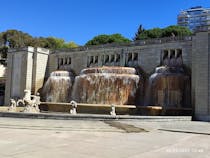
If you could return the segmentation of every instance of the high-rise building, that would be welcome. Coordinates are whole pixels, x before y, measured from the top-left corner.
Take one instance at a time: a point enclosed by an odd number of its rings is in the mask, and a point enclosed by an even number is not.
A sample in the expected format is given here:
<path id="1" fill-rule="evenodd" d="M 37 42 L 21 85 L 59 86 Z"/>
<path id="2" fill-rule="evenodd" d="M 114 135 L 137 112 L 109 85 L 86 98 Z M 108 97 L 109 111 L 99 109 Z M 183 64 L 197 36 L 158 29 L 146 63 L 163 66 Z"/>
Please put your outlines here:
<path id="1" fill-rule="evenodd" d="M 187 27 L 194 32 L 199 31 L 205 31 L 210 30 L 210 8 L 204 8 L 200 6 L 196 6 L 186 10 L 181 11 L 178 16 L 177 19 L 177 21 L 178 25 Z"/>

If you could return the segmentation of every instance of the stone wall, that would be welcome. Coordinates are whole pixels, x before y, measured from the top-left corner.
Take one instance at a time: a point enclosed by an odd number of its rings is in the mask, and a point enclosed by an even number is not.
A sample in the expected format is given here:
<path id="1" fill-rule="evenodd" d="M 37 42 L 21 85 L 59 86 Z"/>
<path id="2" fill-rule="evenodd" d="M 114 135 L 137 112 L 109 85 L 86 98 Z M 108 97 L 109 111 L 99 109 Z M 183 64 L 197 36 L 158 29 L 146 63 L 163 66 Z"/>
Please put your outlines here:
<path id="1" fill-rule="evenodd" d="M 210 33 L 204 32 L 199 32 L 201 33 L 197 33 L 196 37 L 193 38 L 192 61 L 192 99 L 194 110 L 194 115 L 193 115 L 195 120 L 201 120 L 210 121 Z"/>
<path id="2" fill-rule="evenodd" d="M 170 41 L 166 43 L 153 44 L 147 45 L 135 45 L 116 47 L 109 47 L 94 49 L 79 50 L 67 51 L 69 50 L 57 51 L 50 55 L 49 64 L 49 69 L 48 76 L 51 71 L 60 70 L 72 70 L 78 75 L 82 69 L 89 67 L 102 66 L 104 65 L 109 66 L 118 66 L 137 67 L 141 67 L 147 74 L 151 74 L 154 70 L 161 62 L 162 53 L 166 50 L 170 51 L 173 50 L 181 50 L 181 54 L 183 59 L 184 64 L 191 69 L 191 62 L 192 42 L 190 39 L 185 41 Z"/>

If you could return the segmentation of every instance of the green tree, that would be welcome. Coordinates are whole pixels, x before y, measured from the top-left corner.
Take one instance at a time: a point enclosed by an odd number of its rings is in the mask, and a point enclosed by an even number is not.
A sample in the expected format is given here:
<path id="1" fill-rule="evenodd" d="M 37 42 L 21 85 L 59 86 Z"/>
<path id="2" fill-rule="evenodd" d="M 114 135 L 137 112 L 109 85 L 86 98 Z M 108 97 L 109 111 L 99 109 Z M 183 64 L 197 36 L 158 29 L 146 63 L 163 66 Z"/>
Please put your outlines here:
<path id="1" fill-rule="evenodd" d="M 192 35 L 192 33 L 188 28 L 180 26 L 172 25 L 174 26 L 170 26 L 162 29 L 158 28 L 148 29 L 150 30 L 138 31 L 135 35 L 134 41 L 135 40 L 142 40 L 147 39 L 160 38 L 164 37 L 179 36 L 185 36 Z"/>
<path id="2" fill-rule="evenodd" d="M 3 46 L 8 46 L 10 48 L 17 48 L 24 47 L 29 45 L 33 39 L 29 34 L 25 33 L 21 32 L 23 31 L 12 30 L 8 30 L 5 32 L 1 33 L 1 37 L 0 35 L 1 40 L 0 41 L 4 42 L 3 43 Z"/>
<path id="3" fill-rule="evenodd" d="M 130 40 L 124 37 L 120 34 L 113 34 L 111 35 L 103 34 L 101 35 L 95 36 L 94 38 L 88 41 L 85 45 L 98 45 L 102 44 L 115 43 L 126 43 L 130 42 Z"/>
<path id="4" fill-rule="evenodd" d="M 154 28 L 148 31 L 148 37 L 151 38 L 161 38 L 162 36 L 162 31 L 163 33 L 162 29 L 158 28 Z"/>
<path id="5" fill-rule="evenodd" d="M 63 48 L 63 47 L 65 43 L 66 42 L 62 39 L 53 37 L 47 37 L 46 40 L 47 40 L 47 44 L 46 48 L 56 49 Z"/>
<path id="6" fill-rule="evenodd" d="M 14 30 L 7 30 L 7 31 L 0 33 L 0 54 L 1 58 L 6 58 L 7 56 L 8 48 L 17 48 L 24 47 L 29 45 L 29 43 L 31 43 L 33 39 L 29 34 L 21 32 L 22 31 Z"/>
<path id="7" fill-rule="evenodd" d="M 10 48 L 17 48 L 29 46 L 40 47 L 52 49 L 66 48 L 70 48 L 77 47 L 77 44 L 73 42 L 67 43 L 66 43 L 64 39 L 53 37 L 33 37 L 30 35 L 21 31 L 15 30 L 8 30 L 5 32 L 0 33 L 0 47 L 3 46 L 5 47 L 6 46 Z"/>
<path id="8" fill-rule="evenodd" d="M 77 48 L 78 46 L 75 42 L 71 41 L 72 42 L 66 43 L 64 44 L 64 48 Z"/>
<path id="9" fill-rule="evenodd" d="M 162 29 L 158 28 L 154 28 L 149 30 L 144 30 L 144 32 L 143 32 L 137 36 L 136 37 L 134 40 L 136 39 L 137 40 L 141 40 L 155 38 L 161 38 L 162 36 Z"/>
<path id="10" fill-rule="evenodd" d="M 48 42 L 46 38 L 42 37 L 37 37 L 39 38 L 33 38 L 32 43 L 31 41 L 30 46 L 37 47 L 48 48 L 49 43 Z"/>
<path id="11" fill-rule="evenodd" d="M 179 36 L 185 36 L 192 35 L 192 33 L 188 28 L 181 26 L 172 25 L 172 26 L 167 27 L 163 29 L 162 37 Z"/>
<path id="12" fill-rule="evenodd" d="M 3 58 L 6 58 L 8 50 L 8 48 L 17 48 L 30 46 L 37 47 L 41 47 L 50 49 L 69 48 L 74 48 L 79 46 L 76 43 L 72 42 L 66 43 L 64 39 L 53 37 L 46 37 L 48 38 L 42 37 L 33 37 L 30 35 L 21 31 L 15 30 L 7 30 L 7 31 L 0 33 L 0 53 Z"/>
<path id="13" fill-rule="evenodd" d="M 76 43 L 72 42 L 66 43 L 64 39 L 52 37 L 42 38 L 44 37 L 40 37 L 33 40 L 35 41 L 31 44 L 33 45 L 31 46 L 40 47 L 51 49 L 69 48 L 75 48 L 79 46 Z"/>
<path id="14" fill-rule="evenodd" d="M 141 35 L 146 31 L 141 24 L 140 26 L 139 24 L 139 27 L 136 33 L 135 34 L 134 40 L 139 40 Z"/>

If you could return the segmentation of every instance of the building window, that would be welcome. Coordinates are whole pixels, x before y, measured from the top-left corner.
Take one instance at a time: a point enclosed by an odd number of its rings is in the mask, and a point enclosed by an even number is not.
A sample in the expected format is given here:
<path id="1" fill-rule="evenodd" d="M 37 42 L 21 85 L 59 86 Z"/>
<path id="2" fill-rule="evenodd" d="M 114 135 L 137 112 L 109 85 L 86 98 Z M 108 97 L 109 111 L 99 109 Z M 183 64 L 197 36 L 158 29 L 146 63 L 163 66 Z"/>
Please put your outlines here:
<path id="1" fill-rule="evenodd" d="M 63 65 L 64 64 L 63 59 L 64 58 L 60 58 L 60 65 Z"/>
<path id="2" fill-rule="evenodd" d="M 115 61 L 118 62 L 120 61 L 120 54 L 116 54 L 115 57 L 116 58 Z"/>
<path id="3" fill-rule="evenodd" d="M 108 63 L 109 59 L 109 55 L 105 55 L 105 59 L 104 62 L 107 63 Z"/>
<path id="4" fill-rule="evenodd" d="M 115 56 L 113 55 L 111 55 L 110 60 L 110 62 L 114 62 Z"/>
<path id="5" fill-rule="evenodd" d="M 176 56 L 177 58 L 182 57 L 182 49 L 177 49 L 177 55 Z"/>
<path id="6" fill-rule="evenodd" d="M 132 61 L 132 53 L 129 53 L 128 56 L 128 62 L 131 61 Z"/>
<path id="7" fill-rule="evenodd" d="M 169 51 L 167 50 L 163 50 L 162 58 L 161 61 L 162 65 L 168 65 L 169 59 L 168 61 Z"/>
<path id="8" fill-rule="evenodd" d="M 167 58 L 168 58 L 168 50 L 164 50 L 163 55 L 163 60 Z"/>
<path id="9" fill-rule="evenodd" d="M 95 56 L 95 62 L 93 63 L 98 63 L 98 56 Z"/>
<path id="10" fill-rule="evenodd" d="M 88 66 L 92 65 L 90 64 L 94 64 L 98 63 L 98 56 L 88 56 Z"/>
<path id="11" fill-rule="evenodd" d="M 69 66 L 71 63 L 71 58 L 69 56 L 68 61 Z"/>
<path id="12" fill-rule="evenodd" d="M 90 62 L 88 63 L 92 64 L 93 62 L 93 56 L 90 56 Z"/>
<path id="13" fill-rule="evenodd" d="M 67 59 L 68 61 L 68 58 L 65 58 L 65 63 L 63 64 L 67 65 L 68 63 Z"/>
<path id="14" fill-rule="evenodd" d="M 163 50 L 162 59 L 161 58 L 162 65 L 173 66 L 171 67 L 181 66 L 183 62 L 182 59 L 182 49 L 171 49 L 169 50 Z"/>
<path id="15" fill-rule="evenodd" d="M 175 58 L 175 50 L 173 49 L 171 50 L 170 51 L 170 59 Z"/>
<path id="16" fill-rule="evenodd" d="M 138 53 L 133 53 L 133 60 L 136 61 L 138 60 Z"/>

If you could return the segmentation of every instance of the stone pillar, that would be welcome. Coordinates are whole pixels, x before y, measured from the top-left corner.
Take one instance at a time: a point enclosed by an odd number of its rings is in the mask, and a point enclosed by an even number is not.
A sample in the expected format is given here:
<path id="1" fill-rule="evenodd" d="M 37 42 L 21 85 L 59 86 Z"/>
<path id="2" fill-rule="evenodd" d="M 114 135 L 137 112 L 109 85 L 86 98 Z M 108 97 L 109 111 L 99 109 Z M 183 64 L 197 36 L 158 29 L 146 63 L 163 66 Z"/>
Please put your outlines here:
<path id="1" fill-rule="evenodd" d="M 22 98 L 24 95 L 24 90 L 26 89 L 31 90 L 32 80 L 32 74 L 33 58 L 34 48 L 32 47 L 26 47 L 28 48 L 15 49 L 9 50 L 8 55 L 8 66 L 6 75 L 6 79 L 5 98 L 5 105 L 8 105 L 11 97 L 15 99 L 18 98 Z"/>
<path id="2" fill-rule="evenodd" d="M 49 57 L 46 72 L 47 70 L 46 75 L 47 76 L 49 76 L 51 72 L 56 71 L 54 70 L 59 70 L 60 69 L 61 61 L 61 57 L 56 55 L 57 54 L 51 54 Z"/>
<path id="3" fill-rule="evenodd" d="M 192 97 L 193 111 L 193 119 L 196 120 L 210 121 L 210 32 L 200 32 L 196 34 L 197 35 L 193 38 L 192 45 Z"/>
<path id="4" fill-rule="evenodd" d="M 168 59 L 170 59 L 171 51 L 171 49 L 168 49 Z"/>
<path id="5" fill-rule="evenodd" d="M 104 63 L 103 59 L 104 61 L 104 55 L 102 54 L 103 55 L 99 54 L 98 55 L 98 66 L 103 66 L 103 61 Z"/>
<path id="6" fill-rule="evenodd" d="M 37 92 L 43 85 L 46 72 L 48 59 L 49 54 L 49 50 L 48 49 L 40 48 L 38 47 L 34 53 L 33 58 L 33 69 L 32 86 L 32 94 L 36 94 Z"/>
<path id="7" fill-rule="evenodd" d="M 177 58 L 177 49 L 175 49 L 175 58 Z"/>
<path id="8" fill-rule="evenodd" d="M 126 56 L 125 51 L 126 50 L 122 49 L 120 55 L 120 66 L 126 66 Z"/>

